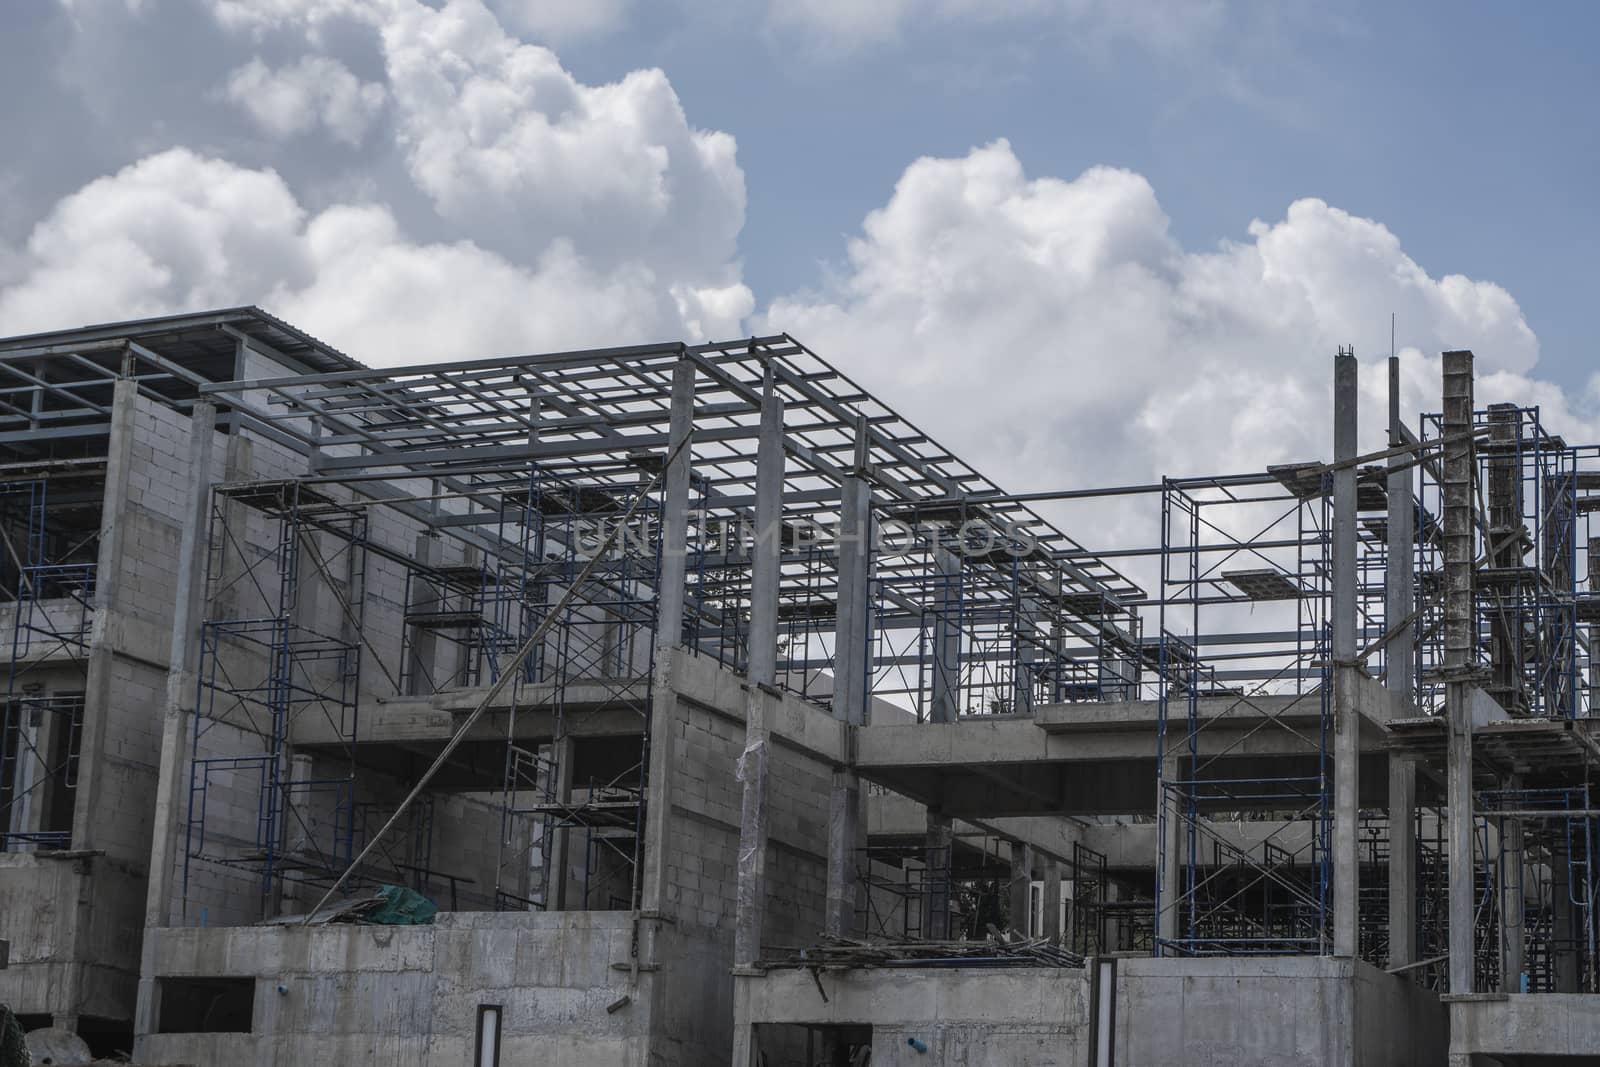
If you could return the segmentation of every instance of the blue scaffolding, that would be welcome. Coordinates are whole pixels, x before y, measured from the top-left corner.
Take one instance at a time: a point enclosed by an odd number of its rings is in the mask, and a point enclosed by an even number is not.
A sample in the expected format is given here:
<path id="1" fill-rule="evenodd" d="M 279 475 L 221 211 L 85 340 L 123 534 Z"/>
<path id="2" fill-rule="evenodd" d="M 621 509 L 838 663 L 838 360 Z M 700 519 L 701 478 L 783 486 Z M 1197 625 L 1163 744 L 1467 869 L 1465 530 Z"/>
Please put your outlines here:
<path id="1" fill-rule="evenodd" d="M 350 863 L 357 847 L 355 754 L 362 668 L 361 613 L 367 561 L 366 509 L 342 504 L 305 484 L 293 480 L 220 485 L 214 491 L 205 603 L 224 616 L 208 618 L 202 624 L 186 818 L 182 883 L 185 903 L 196 864 L 214 864 L 248 871 L 258 882 L 261 914 L 270 914 L 286 881 L 331 884 Z M 302 714 L 325 718 L 342 754 L 335 773 L 300 776 L 290 751 L 290 731 Z M 254 782 L 253 834 L 245 837 L 239 825 L 207 827 L 212 783 L 220 775 L 232 785 L 242 776 Z M 267 545 L 251 544 L 228 509 L 249 509 L 277 533 Z M 206 755 L 211 733 L 224 723 L 232 728 L 233 742 L 252 751 Z M 319 576 L 337 605 L 302 600 L 308 576 Z"/>
<path id="2" fill-rule="evenodd" d="M 65 535 L 54 528 L 48 480 L 40 478 L 0 483 L 0 530 L 5 536 L 5 590 L 10 593 L 10 652 L 6 670 L 6 695 L 0 729 L 0 851 L 26 851 L 70 848 L 72 837 L 72 798 L 76 785 L 85 706 L 83 690 L 46 692 L 42 672 L 66 663 L 82 664 L 88 653 L 96 575 L 96 536 Z"/>

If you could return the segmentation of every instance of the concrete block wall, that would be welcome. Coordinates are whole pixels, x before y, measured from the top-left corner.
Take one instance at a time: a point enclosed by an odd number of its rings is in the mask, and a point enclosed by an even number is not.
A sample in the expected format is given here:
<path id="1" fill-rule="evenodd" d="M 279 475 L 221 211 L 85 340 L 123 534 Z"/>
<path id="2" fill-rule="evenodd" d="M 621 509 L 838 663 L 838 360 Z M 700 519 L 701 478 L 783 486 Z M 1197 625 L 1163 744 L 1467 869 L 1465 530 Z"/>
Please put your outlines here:
<path id="1" fill-rule="evenodd" d="M 679 691 L 673 737 L 674 773 L 668 789 L 672 807 L 665 847 L 665 905 L 681 922 L 711 929 L 730 929 L 737 909 L 737 858 L 744 788 L 736 769 L 747 740 L 744 713 L 745 692 L 740 676 L 707 657 L 675 652 L 669 673 Z M 822 929 L 826 890 L 827 827 L 832 767 L 775 739 L 768 742 L 768 832 L 766 920 L 763 942 L 774 949 L 813 943 Z M 780 700 L 799 703 L 798 698 L 786 694 Z"/>
<path id="2" fill-rule="evenodd" d="M 667 841 L 663 843 L 667 887 L 664 906 L 682 922 L 710 928 L 731 927 L 737 910 L 737 854 L 742 811 L 742 791 L 734 770 L 744 744 L 744 724 L 698 705 L 679 700 L 680 713 L 674 725 L 677 733 L 673 749 L 676 760 L 670 793 L 673 809 Z"/>
<path id="3" fill-rule="evenodd" d="M 815 944 L 821 931 L 826 904 L 829 805 L 832 785 L 832 769 L 814 758 L 779 744 L 773 747 L 769 768 L 769 822 L 768 891 L 764 946 L 769 951 Z"/>
<path id="4" fill-rule="evenodd" d="M 121 456 L 120 477 L 107 483 L 105 506 L 122 551 L 101 553 L 88 657 L 78 663 L 29 673 L 50 694 L 75 692 L 84 694 L 84 719 L 73 799 L 71 856 L 7 858 L 0 872 L 0 928 L 27 952 L 15 950 L 13 965 L 0 980 L 0 995 L 18 1011 L 50 1014 L 66 1026 L 87 1015 L 109 1022 L 131 1021 L 137 978 L 160 749 L 182 512 L 193 482 L 188 467 L 190 418 L 143 396 L 128 394 L 110 422 L 112 456 Z M 83 609 L 60 602 L 45 609 L 65 621 Z"/>

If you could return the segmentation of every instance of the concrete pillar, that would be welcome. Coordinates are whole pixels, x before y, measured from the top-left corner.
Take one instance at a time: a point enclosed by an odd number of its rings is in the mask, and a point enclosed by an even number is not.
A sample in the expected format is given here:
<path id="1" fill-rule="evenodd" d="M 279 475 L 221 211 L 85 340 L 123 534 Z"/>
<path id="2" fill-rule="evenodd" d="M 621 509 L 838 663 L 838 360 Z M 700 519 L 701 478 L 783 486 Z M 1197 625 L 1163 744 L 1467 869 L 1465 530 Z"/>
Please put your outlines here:
<path id="1" fill-rule="evenodd" d="M 1334 392 L 1334 460 L 1341 465 L 1333 475 L 1333 546 L 1332 657 L 1334 665 L 1334 802 L 1333 859 L 1334 955 L 1352 957 L 1359 955 L 1359 720 L 1354 699 L 1357 615 L 1356 608 L 1356 546 L 1357 472 L 1352 463 L 1357 454 L 1357 364 L 1353 352 L 1342 351 L 1335 359 Z"/>
<path id="2" fill-rule="evenodd" d="M 582 882 L 574 879 L 571 871 L 573 830 L 563 825 L 551 827 L 549 855 L 545 857 L 546 869 L 544 893 L 546 910 L 578 910 L 587 908 Z M 553 799 L 561 805 L 572 804 L 576 755 L 576 746 L 570 735 L 553 739 L 550 749 L 553 766 L 550 772 L 555 777 L 552 785 Z M 544 816 L 557 824 L 564 822 L 563 817 Z"/>
<path id="3" fill-rule="evenodd" d="M 932 646 L 932 670 L 929 721 L 937 723 L 955 722 L 959 714 L 961 670 L 961 637 L 960 624 L 962 565 L 961 557 L 954 548 L 944 543 L 942 533 L 940 542 L 934 549 L 936 613 Z"/>
<path id="4" fill-rule="evenodd" d="M 131 453 L 136 419 L 137 383 L 126 378 L 117 380 L 114 389 L 93 604 L 95 611 L 86 671 L 84 720 L 80 737 L 80 753 L 71 846 L 82 851 L 123 844 L 106 838 L 108 822 L 98 818 L 106 751 L 106 724 L 113 698 L 112 679 L 114 655 L 108 623 L 120 609 L 125 592 L 118 577 L 126 561 L 123 548 L 130 489 Z"/>
<path id="5" fill-rule="evenodd" d="M 183 517 L 176 572 L 176 591 L 153 825 L 154 829 L 146 907 L 146 925 L 152 927 L 170 926 L 178 844 L 186 791 L 185 757 L 196 696 L 204 607 L 211 485 L 211 458 L 215 419 L 215 406 L 203 401 L 195 404 L 191 417 L 188 461 L 192 479 Z"/>
<path id="6" fill-rule="evenodd" d="M 1062 881 L 1059 861 L 1053 857 L 1047 857 L 1044 863 L 1042 905 L 1042 924 L 1041 935 L 1055 942 L 1059 942 L 1062 935 L 1061 917 L 1062 903 Z"/>
<path id="7" fill-rule="evenodd" d="M 1155 927 L 1157 943 L 1154 955 L 1165 955 L 1163 946 L 1178 937 L 1186 860 L 1183 850 L 1185 810 L 1179 788 L 1171 785 L 1180 775 L 1180 757 L 1170 740 L 1165 740 L 1166 749 L 1158 754 L 1161 771 L 1157 786 L 1157 805 L 1156 904 Z"/>
<path id="8" fill-rule="evenodd" d="M 853 726 L 864 725 L 868 716 L 870 612 L 869 574 L 872 537 L 870 484 L 867 479 L 868 431 L 864 421 L 858 426 L 854 466 L 841 487 L 837 600 L 832 707 L 836 719 Z M 854 933 L 859 888 L 858 851 L 865 839 L 859 829 L 864 813 L 860 780 L 852 765 L 834 768 L 831 781 L 827 895 L 824 930 L 832 936 L 849 936 Z"/>
<path id="9" fill-rule="evenodd" d="M 1470 676 L 1475 635 L 1473 592 L 1475 447 L 1472 436 L 1473 406 L 1473 356 L 1469 350 L 1443 353 L 1443 454 L 1441 486 L 1444 551 L 1443 671 L 1446 679 L 1448 848 L 1449 880 L 1449 991 L 1453 994 L 1474 993 L 1474 868 L 1472 784 L 1471 687 Z"/>
<path id="10" fill-rule="evenodd" d="M 652 684 L 644 852 L 645 857 L 640 906 L 643 914 L 661 916 L 665 900 L 666 856 L 674 754 L 674 726 L 680 713 L 674 683 L 674 654 L 681 641 L 685 592 L 688 508 L 694 411 L 695 365 L 687 355 L 673 367 L 668 453 L 672 458 L 664 473 L 661 527 L 661 560 L 657 580 L 656 658 Z"/>
<path id="11" fill-rule="evenodd" d="M 1416 500 L 1410 455 L 1392 456 L 1387 482 L 1387 535 L 1385 625 L 1391 634 L 1385 651 L 1386 687 L 1414 711 L 1415 651 L 1415 624 L 1407 620 L 1414 610 Z M 1389 968 L 1415 963 L 1417 894 L 1416 831 L 1416 762 L 1390 753 L 1388 765 L 1389 829 Z M 1398 357 L 1389 358 L 1389 445 L 1396 448 L 1404 444 Z"/>
<path id="12" fill-rule="evenodd" d="M 922 931 L 925 938 L 936 940 L 950 940 L 952 859 L 954 836 L 952 819 L 931 808 L 926 813 L 923 913 Z"/>
<path id="13" fill-rule="evenodd" d="M 929 722 L 933 724 L 954 723 L 958 717 L 961 661 L 960 605 L 961 557 L 944 542 L 943 531 L 937 534 L 941 541 L 934 548 L 936 614 L 934 624 Z M 951 820 L 934 804 L 928 808 L 925 842 L 926 875 L 923 901 L 924 927 L 929 936 L 942 937 L 935 929 L 947 930 L 949 921 L 950 855 L 954 829 Z"/>
<path id="14" fill-rule="evenodd" d="M 1009 889 L 1010 927 L 1022 936 L 1031 936 L 1030 909 L 1033 858 L 1031 846 L 1019 841 L 1012 841 L 1011 846 L 1011 867 Z"/>
<path id="15" fill-rule="evenodd" d="M 855 935 L 858 895 L 860 891 L 858 864 L 862 838 L 859 831 L 863 810 L 860 778 L 852 768 L 840 768 L 833 771 L 830 791 L 828 864 L 824 929 L 828 935 L 848 937 Z"/>
<path id="16" fill-rule="evenodd" d="M 1523 824 L 1516 816 L 1500 820 L 1500 855 L 1499 886 L 1501 973 L 1501 992 L 1520 993 L 1522 976 L 1525 967 L 1524 912 L 1525 914 Z M 1514 777 L 1506 782 L 1506 787 L 1513 790 L 1521 788 L 1520 778 Z"/>
<path id="17" fill-rule="evenodd" d="M 744 785 L 739 849 L 734 967 L 749 967 L 760 955 L 766 898 L 765 866 L 768 841 L 768 787 L 770 732 L 768 706 L 777 699 L 775 687 L 777 626 L 784 475 L 783 403 L 769 367 L 762 401 L 757 456 L 755 521 L 756 533 L 753 546 L 749 646 L 745 689 L 747 726 L 744 751 L 739 760 L 739 776 Z"/>
<path id="18" fill-rule="evenodd" d="M 1031 714 L 1034 709 L 1034 671 L 1039 652 L 1039 644 L 1046 632 L 1040 625 L 1045 622 L 1042 610 L 1036 598 L 1024 596 L 1017 607 L 1016 624 L 1013 639 L 1015 643 L 1012 712 L 1019 714 Z"/>

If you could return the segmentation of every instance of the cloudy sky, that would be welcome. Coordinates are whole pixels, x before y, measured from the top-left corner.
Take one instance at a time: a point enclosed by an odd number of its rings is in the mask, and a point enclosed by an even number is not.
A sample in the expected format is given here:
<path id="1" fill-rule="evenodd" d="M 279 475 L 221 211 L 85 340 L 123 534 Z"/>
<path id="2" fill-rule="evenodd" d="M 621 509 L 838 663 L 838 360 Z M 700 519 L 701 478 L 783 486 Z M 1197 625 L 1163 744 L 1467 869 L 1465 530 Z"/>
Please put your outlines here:
<path id="1" fill-rule="evenodd" d="M 1363 357 L 1368 439 L 1374 443 L 1391 314 L 1407 365 L 1407 407 L 1437 406 L 1439 350 L 1471 346 L 1479 355 L 1481 398 L 1538 402 L 1562 431 L 1599 440 L 1590 311 L 1596 279 L 1597 76 L 1587 49 L 1600 25 L 1600 7 L 1583 2 L 1328 5 L 1299 0 L 30 0 L 1 15 L 0 335 L 243 302 L 259 304 L 371 364 L 788 330 L 1009 485 L 1040 489 L 1253 468 L 1327 453 L 1329 357 L 1343 343 Z"/>

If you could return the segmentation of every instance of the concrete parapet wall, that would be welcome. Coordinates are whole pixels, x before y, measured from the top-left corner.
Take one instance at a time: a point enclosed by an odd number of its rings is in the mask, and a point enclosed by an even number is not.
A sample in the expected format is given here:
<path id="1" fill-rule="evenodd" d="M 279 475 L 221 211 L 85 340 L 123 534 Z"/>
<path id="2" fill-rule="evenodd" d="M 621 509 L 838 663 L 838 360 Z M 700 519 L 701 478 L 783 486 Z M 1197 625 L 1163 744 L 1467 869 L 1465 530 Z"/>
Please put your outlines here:
<path id="1" fill-rule="evenodd" d="M 1518 1057 L 1549 1056 L 1578 1057 L 1587 1064 L 1600 1060 L 1600 996 L 1577 994 L 1487 994 L 1447 998 L 1450 1018 L 1450 1062 L 1452 1067 L 1491 1063 L 1515 1062 Z"/>
<path id="2" fill-rule="evenodd" d="M 1116 1020 L 1116 1062 L 1124 1067 L 1151 1067 L 1179 1063 L 1201 1067 L 1272 1067 L 1294 1064 L 1324 1064 L 1333 1067 L 1420 1067 L 1445 1063 L 1446 1037 L 1444 1011 L 1434 995 L 1363 963 L 1327 957 L 1223 957 L 1204 959 L 1131 958 L 1118 961 Z"/>
<path id="3" fill-rule="evenodd" d="M 1118 959 L 1113 1044 L 1118 1067 L 1324 1067 L 1442 1067 L 1446 1060 L 1445 1012 L 1435 996 L 1403 980 L 1350 960 L 1314 957 L 1204 959 Z M 801 1066 L 793 1049 L 804 1046 L 776 1027 L 871 1027 L 872 1064 L 1073 1065 L 1092 1062 L 1090 1052 L 1103 1037 L 1090 1022 L 1090 969 L 879 968 L 839 971 L 784 970 L 736 978 L 736 1026 L 755 1025 L 758 1045 L 769 1052 L 769 1064 Z"/>
<path id="4" fill-rule="evenodd" d="M 662 977 L 646 968 L 630 991 L 628 966 L 634 925 L 628 913 L 441 913 L 432 927 L 327 926 L 149 930 L 145 998 L 136 1053 L 138 1062 L 216 1064 L 228 1062 L 453 1067 L 472 1061 L 478 1005 L 493 1004 L 502 1007 L 502 1063 L 553 1065 L 691 1063 L 699 1060 L 650 1055 L 652 985 Z M 250 1034 L 152 1033 L 160 1016 L 160 979 L 221 976 L 256 978 Z M 627 1004 L 607 1012 L 626 993 Z"/>
<path id="5" fill-rule="evenodd" d="M 821 972 L 815 980 L 808 970 L 780 970 L 757 976 L 736 978 L 736 1014 L 741 1025 L 872 1026 L 872 1064 L 965 1067 L 1011 1064 L 1060 1067 L 1088 1062 L 1088 985 L 1082 969 L 1020 968 L 877 969 Z M 767 1057 L 771 1067 L 801 1067 L 801 1060 L 784 1060 L 782 1052 L 774 1051 Z M 791 1044 L 769 1034 L 771 1042 L 763 1041 L 775 1051 Z M 924 1053 L 909 1043 L 912 1038 L 927 1046 Z"/>

